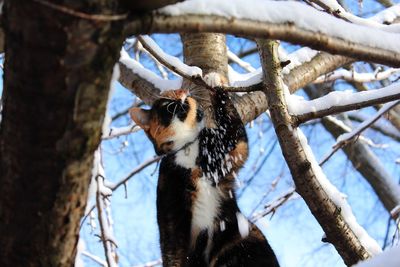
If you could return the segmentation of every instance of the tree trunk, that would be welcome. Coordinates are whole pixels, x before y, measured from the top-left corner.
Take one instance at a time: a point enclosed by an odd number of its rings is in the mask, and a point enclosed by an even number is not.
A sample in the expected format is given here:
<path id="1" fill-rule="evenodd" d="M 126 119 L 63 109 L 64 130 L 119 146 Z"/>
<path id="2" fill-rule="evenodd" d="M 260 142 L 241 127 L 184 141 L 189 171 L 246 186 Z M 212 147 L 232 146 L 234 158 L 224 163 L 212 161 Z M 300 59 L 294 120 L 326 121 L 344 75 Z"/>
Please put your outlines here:
<path id="1" fill-rule="evenodd" d="M 196 66 L 202 69 L 204 76 L 211 72 L 215 72 L 221 75 L 225 79 L 227 79 L 228 67 L 228 63 L 226 43 L 226 39 L 224 34 L 212 33 L 186 33 L 181 35 L 183 46 L 184 62 L 189 65 Z M 194 84 L 186 79 L 181 87 L 189 89 L 193 95 L 200 103 L 206 114 L 206 123 L 209 127 L 213 125 L 212 108 L 209 93 L 205 88 Z"/>
<path id="2" fill-rule="evenodd" d="M 0 131 L 0 234 L 0 266 L 71 266 L 75 257 L 75 247 L 78 239 L 79 223 L 85 207 L 93 157 L 93 153 L 99 144 L 101 133 L 101 127 L 105 111 L 112 69 L 118 58 L 118 52 L 122 42 L 121 36 L 122 22 L 82 18 L 77 11 L 89 14 L 119 14 L 115 1 L 108 0 L 98 1 L 58 1 L 59 5 L 74 11 L 69 14 L 36 1 L 13 0 L 6 2 L 4 7 L 5 55 L 4 95 L 3 118 Z"/>

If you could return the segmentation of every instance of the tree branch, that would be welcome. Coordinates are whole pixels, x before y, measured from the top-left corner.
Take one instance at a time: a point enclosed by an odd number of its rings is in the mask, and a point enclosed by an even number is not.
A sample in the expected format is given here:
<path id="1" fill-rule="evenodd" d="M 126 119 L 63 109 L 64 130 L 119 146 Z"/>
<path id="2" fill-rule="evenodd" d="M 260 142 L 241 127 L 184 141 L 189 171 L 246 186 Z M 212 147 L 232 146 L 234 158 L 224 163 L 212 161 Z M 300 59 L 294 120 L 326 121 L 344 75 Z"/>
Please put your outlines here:
<path id="1" fill-rule="evenodd" d="M 360 260 L 370 257 L 370 254 L 361 242 L 342 214 L 340 209 L 349 208 L 348 206 L 343 206 L 333 201 L 327 191 L 326 184 L 330 182 L 324 177 L 324 184 L 322 184 L 322 178 L 317 176 L 315 172 L 315 163 L 305 151 L 307 148 L 300 140 L 301 131 L 298 129 L 293 130 L 292 119 L 288 112 L 284 98 L 284 93 L 283 82 L 280 76 L 281 70 L 277 55 L 277 43 L 273 41 L 258 40 L 258 43 L 264 71 L 265 88 L 265 92 L 270 108 L 271 118 L 282 149 L 283 154 L 289 167 L 295 183 L 297 192 L 302 196 L 309 208 L 324 230 L 328 240 L 333 244 L 347 265 L 351 265 Z M 333 190 L 332 185 L 329 185 L 329 190 Z M 335 187 L 334 192 L 340 194 Z"/>
<path id="2" fill-rule="evenodd" d="M 364 131 L 368 128 L 374 123 L 382 116 L 390 110 L 400 103 L 400 101 L 394 101 L 390 103 L 388 103 L 384 106 L 372 117 L 368 120 L 365 121 L 361 124 L 355 129 L 349 133 L 344 133 L 337 138 L 337 142 L 332 146 L 332 150 L 320 163 L 320 165 L 322 165 L 327 161 L 328 161 L 331 156 L 340 149 L 347 145 L 351 142 Z"/>
<path id="3" fill-rule="evenodd" d="M 313 119 L 320 118 L 330 115 L 362 108 L 378 104 L 386 103 L 391 101 L 400 99 L 400 83 L 396 83 L 389 86 L 379 89 L 363 92 L 351 93 L 345 92 L 332 92 L 332 93 L 317 99 L 309 101 L 299 101 L 298 103 L 294 102 L 289 107 L 292 113 L 295 114 L 295 124 L 297 125 Z M 325 103 L 330 103 L 327 105 L 323 104 Z"/>
<path id="4" fill-rule="evenodd" d="M 386 209 L 389 213 L 396 205 L 400 204 L 400 189 L 394 177 L 391 176 L 383 165 L 381 161 L 368 146 L 359 139 L 343 148 L 344 153 L 345 153 L 355 169 L 360 173 L 371 186 Z M 342 123 L 338 123 L 327 117 L 322 118 L 322 124 L 327 131 L 336 139 L 336 138 L 352 129 L 348 125 L 348 121 L 345 116 L 339 116 L 336 119 Z M 320 86 L 311 85 L 305 88 L 306 94 L 311 98 L 316 98 L 321 96 L 327 92 Z"/>
<path id="5" fill-rule="evenodd" d="M 337 37 L 329 36 L 326 34 L 303 29 L 292 23 L 284 23 L 280 24 L 267 22 L 254 21 L 245 19 L 233 19 L 218 16 L 208 15 L 190 15 L 168 16 L 157 14 L 152 14 L 133 21 L 126 25 L 125 31 L 126 35 L 139 34 L 185 32 L 189 33 L 204 32 L 218 32 L 256 38 L 271 38 L 278 39 L 301 45 L 308 46 L 316 50 L 320 50 L 335 54 L 339 54 L 350 57 L 354 57 L 360 60 L 375 62 L 395 67 L 400 67 L 400 53 L 385 49 L 367 46 L 367 45 L 346 40 Z"/>

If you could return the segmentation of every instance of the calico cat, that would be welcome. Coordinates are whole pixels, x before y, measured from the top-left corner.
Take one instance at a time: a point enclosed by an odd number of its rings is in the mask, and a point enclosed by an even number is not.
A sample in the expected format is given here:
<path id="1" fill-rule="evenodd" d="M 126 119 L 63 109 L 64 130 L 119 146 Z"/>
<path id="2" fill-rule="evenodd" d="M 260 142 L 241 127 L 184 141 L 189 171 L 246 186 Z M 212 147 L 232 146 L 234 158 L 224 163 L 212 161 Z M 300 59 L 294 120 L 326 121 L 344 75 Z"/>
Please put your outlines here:
<path id="1" fill-rule="evenodd" d="M 204 126 L 203 113 L 195 99 L 189 96 L 186 90 L 167 91 L 155 102 L 150 110 L 135 108 L 130 109 L 131 118 L 145 131 L 158 155 L 165 155 L 161 161 L 157 189 L 157 217 L 159 228 L 163 266 L 188 266 L 192 267 L 211 266 L 267 266 L 275 267 L 279 265 L 273 251 L 259 229 L 241 214 L 236 201 L 234 189 L 236 173 L 246 160 L 248 153 L 247 136 L 242 122 L 228 95 L 221 89 L 217 89 L 211 92 L 216 128 L 208 128 Z"/>

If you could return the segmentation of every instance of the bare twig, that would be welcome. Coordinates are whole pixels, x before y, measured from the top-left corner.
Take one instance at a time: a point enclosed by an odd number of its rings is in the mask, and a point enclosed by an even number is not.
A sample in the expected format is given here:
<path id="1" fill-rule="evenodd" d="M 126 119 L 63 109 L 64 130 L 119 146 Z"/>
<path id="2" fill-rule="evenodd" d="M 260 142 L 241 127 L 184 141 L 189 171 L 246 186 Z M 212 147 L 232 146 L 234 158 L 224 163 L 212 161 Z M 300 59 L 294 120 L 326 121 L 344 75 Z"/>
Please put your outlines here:
<path id="1" fill-rule="evenodd" d="M 101 265 L 102 266 L 107 267 L 107 263 L 105 262 L 100 258 L 85 251 L 82 251 L 81 254 L 89 258 L 95 262 Z"/>
<path id="2" fill-rule="evenodd" d="M 345 134 L 338 138 L 338 141 L 333 146 L 333 148 L 328 155 L 323 158 L 320 163 L 319 163 L 321 167 L 325 162 L 329 160 L 330 157 L 340 149 L 347 145 L 350 142 L 368 128 L 380 118 L 380 117 L 400 103 L 400 101 L 393 101 L 395 102 L 388 103 L 383 107 L 372 117 L 368 120 L 365 121 L 361 124 L 355 129 L 351 132 Z"/>
<path id="3" fill-rule="evenodd" d="M 140 165 L 137 167 L 129 174 L 118 182 L 109 188 L 113 191 L 114 191 L 119 187 L 127 182 L 130 178 L 152 164 L 156 162 L 157 162 L 163 158 L 163 156 L 158 156 L 151 159 L 145 161 Z"/>
<path id="4" fill-rule="evenodd" d="M 255 222 L 262 218 L 271 213 L 275 213 L 277 209 L 287 202 L 288 200 L 292 199 L 295 192 L 295 188 L 293 187 L 283 194 L 276 199 L 265 205 L 264 210 L 261 211 L 253 214 L 250 219 L 250 221 Z"/>
<path id="5" fill-rule="evenodd" d="M 400 135 L 397 130 L 393 127 L 393 129 L 392 131 L 383 125 L 381 125 L 380 126 L 379 121 L 370 126 L 371 128 L 372 129 L 382 134 L 391 138 L 396 141 L 400 142 Z M 362 122 L 366 120 L 362 117 L 359 117 L 358 114 L 356 114 L 351 112 L 346 114 L 350 120 L 361 123 Z"/>

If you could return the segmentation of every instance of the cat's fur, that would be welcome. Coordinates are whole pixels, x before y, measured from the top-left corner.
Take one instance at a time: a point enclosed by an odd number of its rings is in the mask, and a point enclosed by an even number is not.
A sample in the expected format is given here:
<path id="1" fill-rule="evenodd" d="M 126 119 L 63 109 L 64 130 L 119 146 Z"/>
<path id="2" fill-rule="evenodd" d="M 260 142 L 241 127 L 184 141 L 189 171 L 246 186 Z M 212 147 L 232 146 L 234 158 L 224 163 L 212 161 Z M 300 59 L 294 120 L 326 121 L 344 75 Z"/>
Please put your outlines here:
<path id="1" fill-rule="evenodd" d="M 215 129 L 204 127 L 203 114 L 195 99 L 189 96 L 186 90 L 167 91 L 155 102 L 150 110 L 131 108 L 130 113 L 133 120 L 144 129 L 153 144 L 157 154 L 166 154 L 160 165 L 157 193 L 157 216 L 160 233 L 161 252 L 164 266 L 279 266 L 273 251 L 259 229 L 241 214 L 236 202 L 234 187 L 236 173 L 248 157 L 247 136 L 242 122 L 228 95 L 221 90 L 216 90 L 211 96 L 216 125 Z"/>

